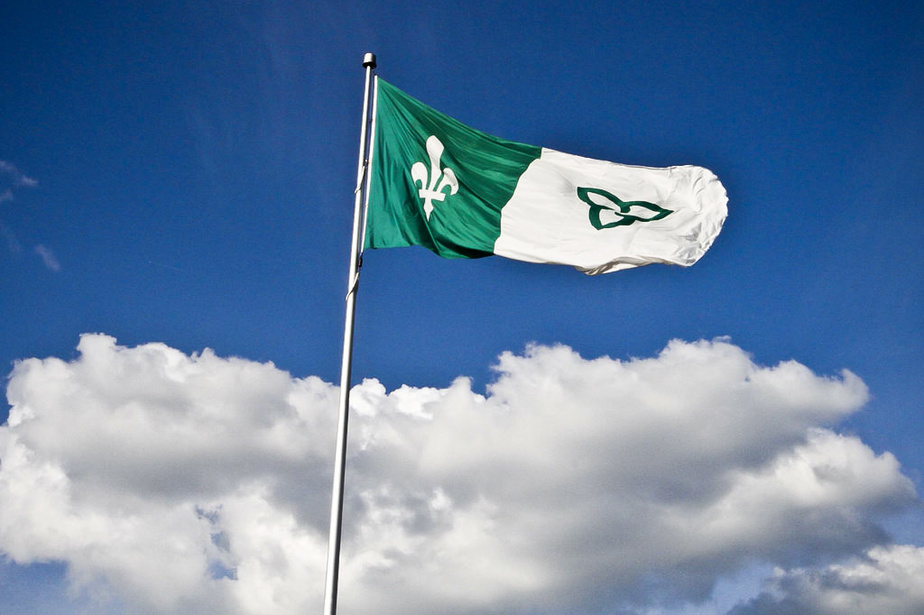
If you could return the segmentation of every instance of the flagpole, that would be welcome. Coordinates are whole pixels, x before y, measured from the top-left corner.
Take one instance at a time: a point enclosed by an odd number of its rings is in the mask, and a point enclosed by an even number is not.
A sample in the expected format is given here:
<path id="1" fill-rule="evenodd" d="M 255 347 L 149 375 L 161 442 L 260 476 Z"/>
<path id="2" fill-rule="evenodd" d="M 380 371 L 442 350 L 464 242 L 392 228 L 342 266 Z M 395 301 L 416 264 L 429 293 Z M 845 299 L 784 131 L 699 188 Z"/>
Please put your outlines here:
<path id="1" fill-rule="evenodd" d="M 358 288 L 361 253 L 363 189 L 367 163 L 369 110 L 373 70 L 377 67 L 374 53 L 365 53 L 362 64 L 365 69 L 365 81 L 356 187 L 354 197 L 354 213 L 352 243 L 346 302 L 346 314 L 343 341 L 337 438 L 331 501 L 330 526 L 325 592 L 324 615 L 336 615 L 339 575 L 339 562 L 342 527 L 342 509 L 344 493 L 345 460 L 346 456 L 352 355 L 352 344 L 355 310 L 355 301 Z"/>

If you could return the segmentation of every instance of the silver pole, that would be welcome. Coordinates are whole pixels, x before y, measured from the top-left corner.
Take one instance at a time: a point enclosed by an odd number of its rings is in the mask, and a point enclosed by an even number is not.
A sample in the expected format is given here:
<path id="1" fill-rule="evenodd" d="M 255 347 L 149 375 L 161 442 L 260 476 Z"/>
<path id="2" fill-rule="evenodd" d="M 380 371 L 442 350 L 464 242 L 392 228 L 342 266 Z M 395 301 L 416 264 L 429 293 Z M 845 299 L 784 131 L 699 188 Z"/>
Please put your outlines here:
<path id="1" fill-rule="evenodd" d="M 342 527 L 342 508 L 344 496 L 344 483 L 351 374 L 352 350 L 356 295 L 358 287 L 361 249 L 362 225 L 363 181 L 366 169 L 366 158 L 368 142 L 367 133 L 372 75 L 377 63 L 374 53 L 365 53 L 363 60 L 365 71 L 365 82 L 359 157 L 355 195 L 352 246 L 346 303 L 346 314 L 344 331 L 341 370 L 339 415 L 331 501 L 330 526 L 325 592 L 324 615 L 335 615 L 336 611 L 339 576 L 339 561 Z"/>

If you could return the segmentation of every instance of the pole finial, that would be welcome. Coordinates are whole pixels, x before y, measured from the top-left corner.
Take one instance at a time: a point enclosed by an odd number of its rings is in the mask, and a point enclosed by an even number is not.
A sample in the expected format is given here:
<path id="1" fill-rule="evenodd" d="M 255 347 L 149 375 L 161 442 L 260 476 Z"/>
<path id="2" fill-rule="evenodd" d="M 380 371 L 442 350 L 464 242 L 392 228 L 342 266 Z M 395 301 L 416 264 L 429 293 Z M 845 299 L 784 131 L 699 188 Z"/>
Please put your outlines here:
<path id="1" fill-rule="evenodd" d="M 368 52 L 364 54 L 364 56 L 362 65 L 365 69 L 367 67 L 376 68 L 376 57 L 374 53 Z"/>

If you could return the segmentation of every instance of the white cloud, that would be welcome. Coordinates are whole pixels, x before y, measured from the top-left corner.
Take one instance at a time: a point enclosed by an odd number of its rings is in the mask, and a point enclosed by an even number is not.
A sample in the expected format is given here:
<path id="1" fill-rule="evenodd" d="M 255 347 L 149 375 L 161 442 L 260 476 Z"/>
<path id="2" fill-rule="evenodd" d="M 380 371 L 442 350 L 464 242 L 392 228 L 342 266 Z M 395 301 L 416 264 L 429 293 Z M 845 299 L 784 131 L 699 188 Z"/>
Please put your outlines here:
<path id="1" fill-rule="evenodd" d="M 797 570 L 879 549 L 886 541 L 876 519 L 915 500 L 912 486 L 891 454 L 876 455 L 856 437 L 838 435 L 829 428 L 864 404 L 869 394 L 861 380 L 849 372 L 827 379 L 794 362 L 763 368 L 728 341 L 673 342 L 657 357 L 637 360 L 585 359 L 566 347 L 531 347 L 524 355 L 502 354 L 497 382 L 482 396 L 462 377 L 445 389 L 404 386 L 390 394 L 374 379 L 354 387 L 340 604 L 343 613 L 603 612 L 707 600 L 717 581 L 758 561 Z M 273 614 L 321 608 L 337 389 L 315 378 L 295 379 L 271 365 L 215 356 L 210 350 L 190 356 L 159 343 L 125 349 L 105 335 L 84 335 L 74 361 L 28 359 L 17 364 L 9 380 L 10 419 L 0 432 L 0 550 L 18 562 L 65 561 L 76 587 L 106 589 L 139 612 Z"/>
<path id="2" fill-rule="evenodd" d="M 53 251 L 49 248 L 39 243 L 34 249 L 35 253 L 39 255 L 47 268 L 56 272 L 60 271 L 61 267 L 60 263 Z"/>
<path id="3" fill-rule="evenodd" d="M 34 179 L 29 177 L 24 174 L 13 164 L 3 160 L 0 160 L 0 175 L 3 175 L 7 177 L 7 181 L 18 187 L 36 187 L 39 183 Z"/>
<path id="4" fill-rule="evenodd" d="M 9 202 L 15 201 L 15 192 L 22 187 L 31 188 L 38 186 L 38 182 L 22 173 L 15 165 L 0 159 L 0 205 Z M 5 240 L 8 251 L 12 254 L 18 254 L 22 251 L 22 247 L 12 230 L 0 220 L 0 234 Z M 43 246 L 37 246 L 36 251 L 43 259 L 47 267 L 55 271 L 60 270 L 60 265 L 53 253 Z"/>
<path id="5" fill-rule="evenodd" d="M 4 160 L 0 160 L 0 204 L 15 200 L 14 190 L 22 187 L 33 188 L 38 186 L 38 182 L 22 173 L 15 165 Z"/>
<path id="6" fill-rule="evenodd" d="M 778 569 L 769 584 L 771 589 L 745 605 L 733 609 L 732 615 L 751 615 L 791 613 L 811 613 L 819 615 L 867 615 L 871 613 L 887 613 L 891 615 L 918 615 L 924 611 L 924 585 L 920 582 L 924 577 L 924 548 L 907 545 L 876 546 L 860 557 L 852 558 L 851 562 L 814 569 L 797 568 L 787 571 Z"/>

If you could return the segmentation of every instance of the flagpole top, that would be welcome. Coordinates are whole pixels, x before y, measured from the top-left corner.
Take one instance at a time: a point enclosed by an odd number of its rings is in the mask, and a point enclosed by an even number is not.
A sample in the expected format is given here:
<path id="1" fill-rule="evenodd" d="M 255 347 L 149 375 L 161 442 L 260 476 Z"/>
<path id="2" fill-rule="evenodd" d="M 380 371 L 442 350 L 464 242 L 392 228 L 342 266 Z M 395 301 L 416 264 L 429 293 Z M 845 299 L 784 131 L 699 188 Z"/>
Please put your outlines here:
<path id="1" fill-rule="evenodd" d="M 376 58 L 375 54 L 370 52 L 371 53 L 365 53 L 364 56 L 362 66 L 365 68 L 371 67 L 372 69 L 376 68 Z"/>

